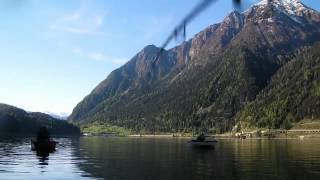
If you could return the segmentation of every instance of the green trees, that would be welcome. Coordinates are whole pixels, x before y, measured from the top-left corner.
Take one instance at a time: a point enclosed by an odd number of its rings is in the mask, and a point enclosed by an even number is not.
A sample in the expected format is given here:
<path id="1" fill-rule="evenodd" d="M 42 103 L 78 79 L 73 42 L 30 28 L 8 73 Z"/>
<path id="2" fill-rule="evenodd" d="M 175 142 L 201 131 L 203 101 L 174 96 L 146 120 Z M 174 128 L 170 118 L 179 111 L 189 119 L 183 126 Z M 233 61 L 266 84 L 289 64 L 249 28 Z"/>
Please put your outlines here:
<path id="1" fill-rule="evenodd" d="M 3 135 L 11 134 L 30 135 L 35 135 L 38 130 L 41 126 L 46 126 L 53 135 L 80 135 L 80 131 L 79 128 L 65 121 L 59 120 L 52 117 L 46 114 L 40 113 L 28 113 L 21 109 L 11 106 L 3 104 L 0 104 L 0 134 Z"/>
<path id="2" fill-rule="evenodd" d="M 252 126 L 288 129 L 292 127 L 292 124 L 305 118 L 310 119 L 320 119 L 320 100 L 319 93 L 320 71 L 320 43 L 318 43 L 309 48 L 306 48 L 298 54 L 297 54 L 295 58 L 285 65 L 272 77 L 271 81 L 265 89 L 258 94 L 256 99 L 249 105 L 244 108 L 238 115 L 238 120 L 248 122 Z"/>

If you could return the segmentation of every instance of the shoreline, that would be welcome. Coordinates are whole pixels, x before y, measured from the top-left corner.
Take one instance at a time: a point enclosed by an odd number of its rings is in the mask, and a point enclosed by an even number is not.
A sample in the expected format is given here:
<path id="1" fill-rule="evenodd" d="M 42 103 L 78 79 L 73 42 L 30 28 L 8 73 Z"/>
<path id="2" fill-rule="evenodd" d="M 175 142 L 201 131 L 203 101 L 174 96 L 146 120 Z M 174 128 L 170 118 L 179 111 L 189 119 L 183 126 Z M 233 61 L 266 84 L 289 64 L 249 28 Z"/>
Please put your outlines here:
<path id="1" fill-rule="evenodd" d="M 254 136 L 249 136 L 244 138 L 240 137 L 237 137 L 233 135 L 228 133 L 229 134 L 208 134 L 207 136 L 208 138 L 225 139 L 240 139 L 244 140 L 257 139 L 301 139 L 299 140 L 308 139 L 320 139 L 320 134 L 286 134 L 288 135 L 282 134 L 277 134 L 271 137 L 267 136 L 260 136 L 262 137 Z M 182 138 L 191 139 L 195 137 L 197 137 L 190 134 L 180 134 L 176 133 L 178 134 L 133 134 L 125 136 L 118 136 L 114 134 L 112 135 L 96 135 L 98 134 L 92 135 L 86 135 L 83 137 L 120 137 L 139 138 Z"/>

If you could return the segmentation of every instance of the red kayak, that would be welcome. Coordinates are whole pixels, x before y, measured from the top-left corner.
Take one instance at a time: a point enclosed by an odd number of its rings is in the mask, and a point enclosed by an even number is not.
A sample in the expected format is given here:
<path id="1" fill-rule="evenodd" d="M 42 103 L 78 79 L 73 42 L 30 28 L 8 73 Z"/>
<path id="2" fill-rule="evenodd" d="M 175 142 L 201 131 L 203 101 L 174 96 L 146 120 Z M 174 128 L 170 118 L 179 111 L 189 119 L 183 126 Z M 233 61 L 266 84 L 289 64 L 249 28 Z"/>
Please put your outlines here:
<path id="1" fill-rule="evenodd" d="M 52 140 L 45 142 L 39 142 L 31 140 L 31 149 L 34 151 L 46 151 L 51 152 L 55 151 L 56 145 L 57 144 L 59 143 L 57 142 Z"/>

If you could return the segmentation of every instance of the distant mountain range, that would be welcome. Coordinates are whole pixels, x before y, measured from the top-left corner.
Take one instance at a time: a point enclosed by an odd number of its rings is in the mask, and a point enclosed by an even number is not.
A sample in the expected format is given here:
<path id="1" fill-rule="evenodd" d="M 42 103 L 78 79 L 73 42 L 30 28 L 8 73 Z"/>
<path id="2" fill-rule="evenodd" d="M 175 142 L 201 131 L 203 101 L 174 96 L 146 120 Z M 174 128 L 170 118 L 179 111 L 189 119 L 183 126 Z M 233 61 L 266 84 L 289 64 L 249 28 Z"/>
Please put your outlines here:
<path id="1" fill-rule="evenodd" d="M 203 129 L 218 132 L 224 132 L 232 129 L 236 124 L 240 124 L 244 127 L 270 127 L 274 128 L 289 127 L 293 123 L 305 118 L 320 119 L 320 70 L 319 65 L 320 13 L 306 6 L 297 0 L 285 1 L 275 0 L 270 3 L 263 1 L 242 13 L 232 12 L 220 23 L 212 25 L 200 32 L 193 38 L 172 49 L 164 50 L 161 56 L 157 59 L 160 48 L 152 45 L 147 46 L 123 66 L 115 70 L 75 107 L 68 120 L 79 123 L 104 122 L 132 129 L 136 131 L 144 130 L 152 132 L 187 131 L 195 129 Z"/>
<path id="2" fill-rule="evenodd" d="M 67 119 L 69 115 L 70 114 L 62 112 L 60 113 L 54 113 L 49 111 L 45 111 L 44 113 L 49 115 L 54 118 L 62 120 L 67 120 Z"/>
<path id="3" fill-rule="evenodd" d="M 80 135 L 80 131 L 79 128 L 65 121 L 61 121 L 46 114 L 37 112 L 27 112 L 23 110 L 16 107 L 4 104 L 0 104 L 0 135 L 16 134 L 25 135 L 35 135 L 41 126 L 46 126 L 53 135 Z"/>

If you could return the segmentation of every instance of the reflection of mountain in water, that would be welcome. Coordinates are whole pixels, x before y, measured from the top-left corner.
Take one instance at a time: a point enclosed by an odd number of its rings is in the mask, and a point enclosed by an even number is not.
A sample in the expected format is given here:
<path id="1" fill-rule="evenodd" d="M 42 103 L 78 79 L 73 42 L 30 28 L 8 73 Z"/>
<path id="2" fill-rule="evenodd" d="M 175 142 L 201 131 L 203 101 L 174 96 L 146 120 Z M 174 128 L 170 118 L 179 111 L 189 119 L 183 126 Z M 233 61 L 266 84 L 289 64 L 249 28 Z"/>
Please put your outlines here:
<path id="1" fill-rule="evenodd" d="M 205 150 L 193 149 L 185 145 L 186 140 L 150 139 L 116 138 L 112 139 L 108 138 L 85 138 L 81 139 L 79 150 L 76 155 L 88 161 L 87 163 L 78 164 L 80 169 L 89 173 L 95 177 L 109 179 L 129 179 L 198 179 L 204 177 L 232 177 L 231 171 L 232 165 L 232 161 L 229 157 L 228 152 L 224 152 L 223 154 L 216 154 L 214 150 Z"/>
<path id="2" fill-rule="evenodd" d="M 320 140 L 252 140 L 219 140 L 214 150 L 193 149 L 186 145 L 186 139 L 175 139 L 129 138 L 118 138 L 86 137 L 78 139 L 57 139 L 60 143 L 56 152 L 47 158 L 38 157 L 30 148 L 30 140 L 18 138 L 14 139 L 0 139 L 0 171 L 1 175 L 0 179 L 21 179 L 22 174 L 24 179 L 34 179 L 34 177 L 38 177 L 46 179 L 90 179 L 94 178 L 115 179 L 181 179 L 221 179 L 225 180 L 238 179 L 270 179 L 317 179 L 320 175 Z"/>
<path id="3" fill-rule="evenodd" d="M 320 140 L 303 141 L 292 139 L 280 139 L 278 140 L 262 140 L 236 141 L 233 145 L 235 161 L 239 163 L 239 170 L 242 178 L 249 176 L 258 177 L 264 174 L 266 179 L 315 179 L 319 176 L 320 164 L 320 151 L 315 147 L 320 144 Z M 316 173 L 310 173 L 314 170 L 319 171 Z M 310 165 L 305 167 L 306 164 Z"/>
<path id="4" fill-rule="evenodd" d="M 302 142 L 298 140 L 247 140 L 243 141 L 233 140 L 220 140 L 215 149 L 211 150 L 192 149 L 185 144 L 186 140 L 178 139 L 124 138 L 112 138 L 91 137 L 80 139 L 75 156 L 86 161 L 77 165 L 80 169 L 97 178 L 114 179 L 210 179 L 255 179 L 259 176 L 259 179 L 302 179 L 306 176 L 309 179 L 316 179 L 320 174 L 320 151 L 317 150 L 315 144 L 320 145 L 320 141 Z"/>

